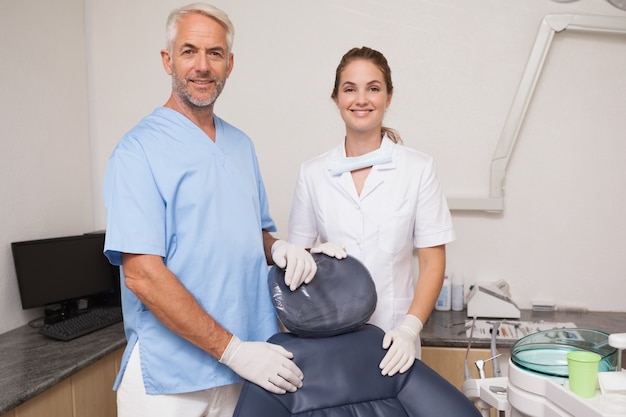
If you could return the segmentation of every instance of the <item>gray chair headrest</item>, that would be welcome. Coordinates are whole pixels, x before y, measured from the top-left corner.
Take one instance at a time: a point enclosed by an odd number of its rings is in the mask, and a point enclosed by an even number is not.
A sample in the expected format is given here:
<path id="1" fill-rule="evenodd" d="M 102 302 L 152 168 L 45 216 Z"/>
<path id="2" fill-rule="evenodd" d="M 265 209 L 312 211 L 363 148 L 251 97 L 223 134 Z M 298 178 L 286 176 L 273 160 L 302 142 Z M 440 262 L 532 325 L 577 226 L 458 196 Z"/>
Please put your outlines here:
<path id="1" fill-rule="evenodd" d="M 292 292 L 284 283 L 285 270 L 274 265 L 269 271 L 269 287 L 275 309 L 280 320 L 287 330 L 301 337 L 328 337 L 357 330 L 367 322 L 376 308 L 377 297 L 374 283 L 368 270 L 359 260 L 350 256 L 341 260 L 322 254 L 312 254 L 317 266 L 316 275 L 310 283 L 301 285 L 298 289 Z"/>

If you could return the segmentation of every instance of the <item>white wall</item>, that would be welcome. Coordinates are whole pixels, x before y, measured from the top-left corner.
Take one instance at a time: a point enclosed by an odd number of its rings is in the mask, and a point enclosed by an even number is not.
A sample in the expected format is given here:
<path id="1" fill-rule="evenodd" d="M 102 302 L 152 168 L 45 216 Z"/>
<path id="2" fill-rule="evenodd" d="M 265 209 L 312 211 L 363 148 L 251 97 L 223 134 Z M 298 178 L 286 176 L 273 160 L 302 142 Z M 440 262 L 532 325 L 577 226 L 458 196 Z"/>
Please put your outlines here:
<path id="1" fill-rule="evenodd" d="M 0 158 L 0 191 L 2 198 L 0 209 L 0 333 L 19 326 L 40 315 L 40 310 L 22 312 L 9 242 L 82 233 L 93 230 L 94 224 L 90 146 L 88 130 L 87 79 L 83 10 L 83 0 L 64 0 L 62 9 L 58 3 L 41 0 L 26 2 L 18 0 L 0 0 L 0 50 L 2 54 L 0 69 L 0 124 L 2 132 Z"/>
<path id="2" fill-rule="evenodd" d="M 341 0 L 310 2 L 283 0 L 218 0 L 212 2 L 227 11 L 236 25 L 235 68 L 216 107 L 217 114 L 246 131 L 255 142 L 280 238 L 285 236 L 291 199 L 299 164 L 338 143 L 343 136 L 343 125 L 329 96 L 337 63 L 343 53 L 353 46 L 371 46 L 385 53 L 393 69 L 395 96 L 385 124 L 400 130 L 407 145 L 434 155 L 448 197 L 489 195 L 489 163 L 543 16 L 550 13 L 587 13 L 626 17 L 626 13 L 601 0 L 560 3 L 547 0 L 395 0 L 390 2 Z M 529 307 L 532 299 L 545 299 L 602 311 L 626 311 L 620 296 L 626 288 L 623 206 L 626 202 L 623 158 L 626 105 L 624 37 L 596 36 L 569 36 L 556 40 L 516 146 L 507 178 L 504 213 L 453 212 L 458 240 L 449 245 L 448 271 L 463 275 L 466 281 L 508 279 L 514 297 L 522 307 Z M 100 187 L 108 155 L 124 132 L 155 107 L 162 105 L 169 95 L 170 81 L 161 66 L 159 52 L 164 42 L 163 28 L 168 11 L 186 2 L 170 0 L 101 1 L 85 0 L 89 118 L 89 135 L 93 152 L 93 206 L 72 208 L 93 222 L 95 230 L 105 226 Z M 0 297 L 18 299 L 6 246 L 18 233 L 4 234 L 0 236 L 5 244 L 1 285 L 8 287 Z M 3 221 L 10 217 L 16 231 L 30 226 L 32 217 L 64 215 L 39 208 L 36 213 L 4 214 Z M 46 101 L 49 106 L 71 104 L 67 94 L 83 94 L 74 79 L 53 86 L 66 92 Z M 84 229 L 90 221 L 39 228 L 40 234 Z M 32 161 L 27 153 L 7 161 L 9 173 Z M 25 322 L 16 302 L 9 309 L 0 306 L 18 322 Z M 62 170 L 46 170 L 52 181 L 66 180 Z M 47 149 L 37 132 L 28 132 L 27 139 Z M 25 183 L 46 188 L 37 176 L 29 173 Z M 32 200 L 45 200 L 49 191 L 27 192 Z M 82 54 L 81 48 L 60 49 L 75 60 Z M 11 0 L 12 15 L 30 10 Z M 1 99 L 2 119 L 14 100 Z M 21 33 L 21 26 L 2 27 L 2 33 Z M 10 183 L 9 195 L 24 189 Z M 20 131 L 13 118 L 5 121 L 16 131 Z M 44 63 L 41 74 L 49 74 L 50 62 Z M 24 90 L 36 94 L 32 84 L 25 84 Z M 32 42 L 19 50 L 25 57 Z M 43 25 L 39 37 L 49 36 Z M 56 140 L 62 135 L 47 129 Z M 82 196 L 91 197 L 87 186 Z M 90 151 L 83 147 L 81 157 Z M 86 123 L 77 117 L 72 122 Z"/>

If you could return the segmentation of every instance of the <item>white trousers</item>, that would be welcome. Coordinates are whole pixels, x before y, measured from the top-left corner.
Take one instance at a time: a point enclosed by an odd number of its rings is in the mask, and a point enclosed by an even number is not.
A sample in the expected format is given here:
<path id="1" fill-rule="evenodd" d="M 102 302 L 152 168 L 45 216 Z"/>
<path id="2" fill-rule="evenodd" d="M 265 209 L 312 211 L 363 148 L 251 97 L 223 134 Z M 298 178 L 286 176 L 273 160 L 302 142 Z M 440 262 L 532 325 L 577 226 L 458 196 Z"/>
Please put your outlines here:
<path id="1" fill-rule="evenodd" d="M 118 417 L 183 417 L 232 417 L 237 402 L 241 391 L 242 383 L 233 384 L 190 393 L 178 394 L 148 395 L 145 391 L 140 364 L 138 342 L 132 352 L 125 372 L 117 392 Z"/>

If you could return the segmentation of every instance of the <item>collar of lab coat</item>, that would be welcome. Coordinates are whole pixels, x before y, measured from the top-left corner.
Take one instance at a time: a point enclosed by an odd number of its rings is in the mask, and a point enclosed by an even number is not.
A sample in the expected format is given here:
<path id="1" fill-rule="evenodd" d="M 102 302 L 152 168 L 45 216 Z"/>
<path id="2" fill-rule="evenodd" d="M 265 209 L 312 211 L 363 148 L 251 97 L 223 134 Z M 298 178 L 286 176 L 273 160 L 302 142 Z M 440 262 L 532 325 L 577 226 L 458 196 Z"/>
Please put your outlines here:
<path id="1" fill-rule="evenodd" d="M 390 162 L 376 165 L 374 166 L 380 169 L 388 169 L 396 167 L 396 161 L 397 157 L 394 147 L 398 146 L 384 133 L 381 143 L 380 149 L 392 148 L 392 161 Z M 345 138 L 340 145 L 336 149 L 335 147 L 335 152 L 331 152 L 327 160 L 327 164 L 331 161 L 337 158 L 347 158 L 345 147 Z"/>
<path id="2" fill-rule="evenodd" d="M 384 182 L 386 172 L 395 169 L 397 165 L 397 153 L 395 147 L 397 146 L 385 133 L 381 143 L 380 149 L 390 147 L 392 150 L 392 158 L 391 162 L 375 165 L 372 168 L 365 183 L 360 195 L 357 195 L 353 180 L 350 172 L 345 172 L 341 175 L 337 175 L 333 177 L 337 184 L 341 188 L 357 202 L 365 198 L 379 186 Z M 345 146 L 345 140 L 337 147 L 335 152 L 330 152 L 328 161 L 338 157 L 346 157 Z"/>

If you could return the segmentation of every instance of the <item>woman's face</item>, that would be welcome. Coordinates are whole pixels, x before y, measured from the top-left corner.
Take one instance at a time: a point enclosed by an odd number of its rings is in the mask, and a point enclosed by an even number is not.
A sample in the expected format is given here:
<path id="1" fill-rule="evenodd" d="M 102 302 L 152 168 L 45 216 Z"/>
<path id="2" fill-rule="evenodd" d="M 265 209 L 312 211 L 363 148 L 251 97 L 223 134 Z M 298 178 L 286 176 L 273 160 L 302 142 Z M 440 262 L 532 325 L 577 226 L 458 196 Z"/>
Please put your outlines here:
<path id="1" fill-rule="evenodd" d="M 388 94 L 383 75 L 379 68 L 368 60 L 360 59 L 351 62 L 346 66 L 340 76 L 337 95 L 335 101 L 340 111 L 341 116 L 346 125 L 347 133 L 365 133 L 380 132 L 385 112 L 391 101 L 392 96 Z"/>

